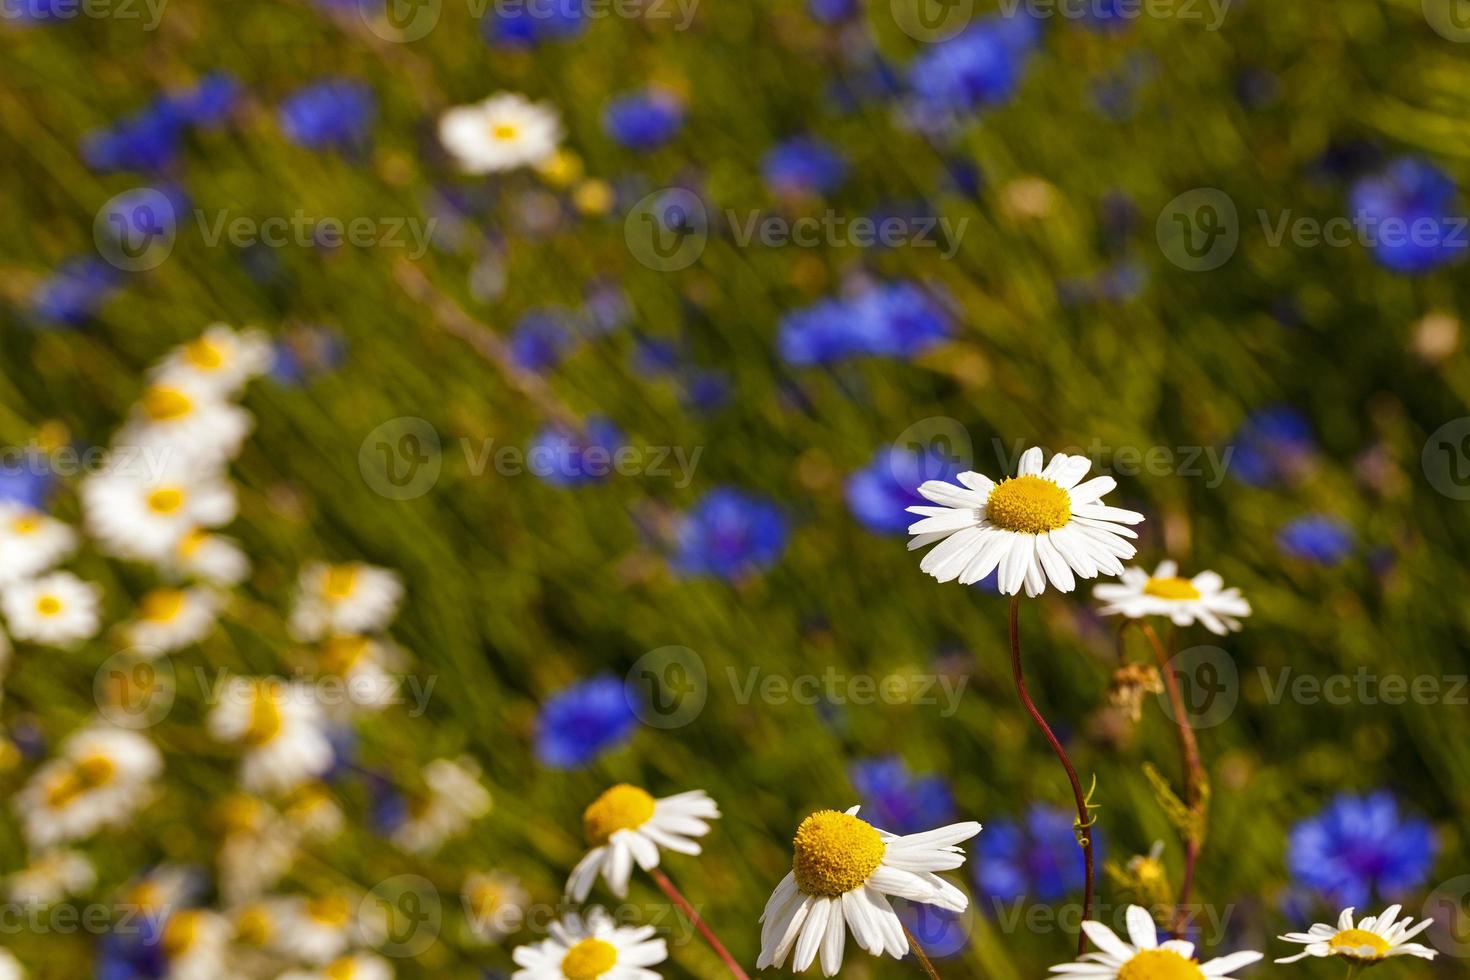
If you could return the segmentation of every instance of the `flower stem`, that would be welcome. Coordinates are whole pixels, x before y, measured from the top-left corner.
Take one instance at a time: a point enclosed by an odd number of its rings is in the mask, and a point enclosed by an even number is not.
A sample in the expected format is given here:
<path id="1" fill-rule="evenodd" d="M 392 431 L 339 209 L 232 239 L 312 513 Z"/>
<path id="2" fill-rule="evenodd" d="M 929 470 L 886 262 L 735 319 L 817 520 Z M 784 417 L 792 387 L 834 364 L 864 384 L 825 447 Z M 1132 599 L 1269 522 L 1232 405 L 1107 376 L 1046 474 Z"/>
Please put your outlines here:
<path id="1" fill-rule="evenodd" d="M 648 872 L 658 886 L 692 923 L 734 976 L 740 980 L 749 980 L 748 976 L 670 879 L 659 868 L 653 868 Z"/>
<path id="2" fill-rule="evenodd" d="M 1064 748 L 1034 704 L 1026 688 L 1022 667 L 1019 634 L 1019 619 L 1020 597 L 1016 595 L 1011 598 L 1009 618 L 1010 651 L 1013 675 L 1020 700 L 1049 743 L 1065 770 L 1071 785 L 1078 816 L 1078 826 L 1082 833 L 1078 839 L 1083 851 L 1085 874 L 1085 887 L 1082 914 L 1083 921 L 1090 919 L 1095 885 L 1095 860 L 1091 828 L 1094 822 L 1089 810 L 1088 803 L 1075 769 Z M 1078 939 L 1078 956 L 1087 951 L 1086 933 L 1080 933 Z"/>
<path id="3" fill-rule="evenodd" d="M 906 925 L 902 925 L 903 930 L 909 942 L 910 948 L 915 955 L 926 974 L 933 980 L 940 980 L 939 975 L 917 939 Z"/>

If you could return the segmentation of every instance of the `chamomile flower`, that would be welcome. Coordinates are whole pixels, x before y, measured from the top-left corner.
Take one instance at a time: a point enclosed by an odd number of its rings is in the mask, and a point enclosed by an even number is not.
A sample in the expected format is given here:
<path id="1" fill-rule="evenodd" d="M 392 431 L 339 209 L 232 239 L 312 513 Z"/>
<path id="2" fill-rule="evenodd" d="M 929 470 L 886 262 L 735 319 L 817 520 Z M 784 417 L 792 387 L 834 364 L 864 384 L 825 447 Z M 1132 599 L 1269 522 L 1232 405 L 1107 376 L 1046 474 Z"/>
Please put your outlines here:
<path id="1" fill-rule="evenodd" d="M 1117 486 L 1114 478 L 1104 476 L 1081 482 L 1091 466 L 1086 457 L 1058 454 L 1043 468 L 1043 450 L 1032 447 L 1020 457 L 1019 476 L 996 483 L 976 472 L 959 474 L 962 487 L 934 480 L 919 486 L 920 495 L 940 506 L 916 506 L 907 509 L 923 518 L 910 526 L 910 551 L 937 544 L 922 560 L 921 569 L 941 582 L 975 583 L 997 570 L 997 584 L 1001 593 L 1014 596 L 1024 587 L 1028 597 L 1041 594 L 1049 582 L 1061 592 L 1072 592 L 1078 578 L 1089 579 L 1101 574 L 1122 574 L 1121 560 L 1133 557 L 1136 548 L 1127 540 L 1137 534 L 1126 526 L 1142 522 L 1141 514 L 1104 505 L 1100 499 Z"/>
<path id="2" fill-rule="evenodd" d="M 8 950 L 0 949 L 0 980 L 25 980 L 26 974 L 19 961 Z"/>
<path id="3" fill-rule="evenodd" d="M 0 596 L 9 630 L 14 638 L 48 646 L 68 648 L 93 637 L 99 629 L 101 590 L 97 585 L 85 582 L 69 572 L 54 572 L 36 579 L 11 585 Z"/>
<path id="4" fill-rule="evenodd" d="M 335 636 L 326 641 L 320 649 L 319 662 L 323 673 L 342 679 L 347 700 L 355 707 L 370 709 L 379 709 L 393 702 L 398 695 L 401 684 L 399 676 L 403 660 L 402 651 L 390 643 L 364 636 Z"/>
<path id="5" fill-rule="evenodd" d="M 318 965 L 328 963 L 344 955 L 363 935 L 357 912 L 357 904 L 340 892 L 313 897 L 295 896 L 275 900 L 276 933 L 272 945 L 277 951 L 299 960 Z"/>
<path id="6" fill-rule="evenodd" d="M 389 570 L 357 562 L 333 565 L 317 562 L 306 565 L 300 574 L 296 601 L 290 616 L 290 630 L 299 641 L 314 641 L 333 634 L 353 635 L 375 633 L 386 627 L 395 614 L 403 594 L 403 585 L 398 575 Z"/>
<path id="7" fill-rule="evenodd" d="M 710 833 L 709 821 L 720 818 L 718 806 L 703 790 L 695 790 L 660 799 L 635 786 L 620 784 L 607 790 L 586 808 L 583 817 L 585 835 L 591 849 L 574 868 L 567 882 L 567 893 L 577 902 L 585 901 L 600 873 L 615 896 L 625 899 L 632 867 L 635 862 L 646 871 L 659 866 L 661 848 L 691 855 L 698 855 L 702 849 L 695 839 Z"/>
<path id="8" fill-rule="evenodd" d="M 240 773 L 242 785 L 251 792 L 286 792 L 328 771 L 334 758 L 333 749 L 324 732 L 320 707 L 307 686 L 274 678 L 231 677 L 218 689 L 218 701 L 208 719 L 210 732 L 217 739 L 245 746 Z"/>
<path id="9" fill-rule="evenodd" d="M 218 594 L 206 588 L 175 589 L 162 587 L 145 594 L 139 603 L 137 617 L 122 628 L 128 645 L 155 654 L 171 652 L 200 642 L 214 630 L 220 600 Z"/>
<path id="10" fill-rule="evenodd" d="M 464 833 L 474 821 L 488 813 L 492 805 L 492 796 L 480 782 L 481 771 L 477 762 L 467 756 L 456 760 L 440 759 L 430 762 L 424 769 L 424 778 L 428 793 L 411 801 L 407 818 L 393 830 L 392 839 L 397 846 L 412 853 L 427 854 L 436 850 L 445 842 Z"/>
<path id="11" fill-rule="evenodd" d="M 281 975 L 277 980 L 392 980 L 394 973 L 388 961 L 375 955 L 358 953 L 335 960 L 319 971 L 289 971 Z"/>
<path id="12" fill-rule="evenodd" d="M 170 554 L 160 561 L 165 570 L 176 575 L 193 578 L 211 585 L 226 588 L 241 584 L 250 575 L 250 563 L 240 546 L 232 539 L 197 528 L 192 528 L 180 538 Z"/>
<path id="13" fill-rule="evenodd" d="M 1307 933 L 1290 933 L 1280 937 L 1284 941 L 1306 945 L 1305 951 L 1294 956 L 1274 961 L 1281 964 L 1292 963 L 1308 957 L 1342 957 L 1360 965 L 1367 965 L 1398 956 L 1412 956 L 1430 960 L 1436 957 L 1436 951 L 1422 944 L 1408 942 L 1431 926 L 1434 920 L 1426 918 L 1415 925 L 1412 917 L 1397 919 L 1401 905 L 1391 905 L 1381 916 L 1367 916 L 1355 923 L 1353 908 L 1343 910 L 1335 927 L 1320 923 L 1314 924 Z"/>
<path id="14" fill-rule="evenodd" d="M 655 938 L 654 926 L 617 926 L 603 909 L 594 906 L 583 916 L 570 912 L 562 921 L 549 924 L 550 937 L 538 943 L 517 947 L 513 953 L 514 962 L 522 968 L 512 974 L 511 980 L 657 980 L 661 975 L 650 968 L 668 959 L 665 939 Z"/>
<path id="15" fill-rule="evenodd" d="M 272 346 L 266 334 L 258 330 L 235 330 L 222 322 L 208 326 L 202 335 L 170 352 L 153 370 L 152 377 L 160 385 L 181 385 L 209 391 L 223 398 L 233 397 L 252 379 L 266 372 L 273 361 Z"/>
<path id="16" fill-rule="evenodd" d="M 472 872 L 466 879 L 462 891 L 462 899 L 467 925 L 474 938 L 483 943 L 496 943 L 520 928 L 524 922 L 526 909 L 533 898 L 517 877 L 501 872 Z"/>
<path id="17" fill-rule="evenodd" d="M 150 795 L 152 782 L 163 769 L 162 756 L 151 742 L 137 733 L 98 724 L 71 735 L 62 745 L 58 756 L 43 765 L 13 800 L 27 840 L 32 847 L 42 848 L 87 837 L 105 827 L 124 826 Z"/>
<path id="18" fill-rule="evenodd" d="M 1081 961 L 1052 967 L 1051 972 L 1063 977 L 1084 977 L 1090 980 L 1202 980 L 1229 980 L 1231 974 L 1262 959 L 1262 953 L 1251 951 L 1241 951 L 1200 964 L 1195 957 L 1195 944 L 1181 940 L 1171 940 L 1160 943 L 1154 921 L 1147 911 L 1138 906 L 1129 906 L 1126 915 L 1130 943 L 1122 940 L 1108 927 L 1097 921 L 1084 921 L 1082 927 L 1087 936 L 1098 948 L 1098 952 L 1086 954 Z"/>
<path id="19" fill-rule="evenodd" d="M 25 868 L 10 875 L 6 880 L 6 893 L 10 901 L 18 905 L 35 906 L 49 906 L 92 888 L 96 882 L 96 871 L 91 861 L 82 852 L 58 847 L 36 855 Z"/>
<path id="20" fill-rule="evenodd" d="M 1164 561 L 1158 565 L 1152 576 L 1139 567 L 1128 568 L 1121 575 L 1121 584 L 1109 583 L 1097 585 L 1093 591 L 1094 597 L 1105 604 L 1099 611 L 1103 615 L 1119 614 L 1132 619 L 1166 615 L 1176 626 L 1185 627 L 1199 621 L 1214 634 L 1223 635 L 1240 629 L 1240 617 L 1249 616 L 1252 610 L 1237 588 L 1224 589 L 1222 577 L 1211 571 L 1202 572 L 1189 579 L 1179 577 L 1176 562 Z"/>
<path id="21" fill-rule="evenodd" d="M 167 967 L 166 980 L 211 980 L 227 974 L 226 959 L 232 931 L 230 922 L 222 915 L 209 909 L 191 908 L 177 911 L 169 916 L 163 926 L 160 944 L 166 958 Z"/>
<path id="22" fill-rule="evenodd" d="M 253 428 L 254 422 L 249 412 L 226 399 L 211 387 L 193 378 L 178 378 L 167 381 L 155 381 L 141 395 L 130 418 L 114 439 L 114 446 L 155 454 L 167 453 L 210 464 L 217 464 L 236 457 Z"/>
<path id="23" fill-rule="evenodd" d="M 39 511 L 17 502 L 0 500 L 0 587 L 39 575 L 70 555 L 76 545 L 76 534 L 69 526 Z"/>
<path id="24" fill-rule="evenodd" d="M 475 105 L 454 107 L 445 113 L 439 123 L 440 141 L 465 172 L 476 174 L 498 172 L 542 164 L 555 154 L 562 136 L 562 127 L 555 110 L 545 104 L 535 103 L 516 93 L 501 92 Z"/>
<path id="25" fill-rule="evenodd" d="M 887 897 L 892 896 L 958 913 L 968 908 L 967 896 L 935 873 L 960 868 L 966 857 L 959 845 L 979 833 L 982 825 L 975 822 L 958 823 L 914 835 L 896 836 L 857 818 L 858 806 L 843 813 L 831 810 L 815 812 L 800 824 L 794 840 L 793 868 L 775 889 L 760 920 L 763 924 L 758 969 L 780 968 L 794 951 L 793 970 L 806 971 L 819 956 L 823 975 L 835 976 L 841 969 L 848 928 L 861 948 L 874 955 L 905 956 L 910 949 L 902 924 Z"/>
<path id="26" fill-rule="evenodd" d="M 130 462 L 119 461 L 81 483 L 80 494 L 87 528 L 109 554 L 121 558 L 154 562 L 171 560 L 184 538 L 197 529 L 219 527 L 234 519 L 237 507 L 235 490 L 217 469 L 171 455 L 155 458 L 156 465 L 142 465 L 143 456 L 134 456 Z"/>

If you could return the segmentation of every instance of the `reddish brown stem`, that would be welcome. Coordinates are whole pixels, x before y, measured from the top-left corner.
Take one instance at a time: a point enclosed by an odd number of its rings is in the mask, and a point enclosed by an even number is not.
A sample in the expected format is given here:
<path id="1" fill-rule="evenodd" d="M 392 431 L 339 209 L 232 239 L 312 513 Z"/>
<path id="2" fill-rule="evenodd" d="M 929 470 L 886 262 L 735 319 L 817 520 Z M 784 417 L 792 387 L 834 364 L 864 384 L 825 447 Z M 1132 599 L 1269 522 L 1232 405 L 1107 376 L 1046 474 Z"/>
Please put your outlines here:
<path id="1" fill-rule="evenodd" d="M 740 980 L 749 980 L 748 976 L 670 879 L 657 867 L 648 872 L 658 886 L 691 922 L 734 976 Z"/>
<path id="2" fill-rule="evenodd" d="M 1064 748 L 1030 697 L 1024 680 L 1019 639 L 1019 596 L 1013 596 L 1010 605 L 1009 628 L 1012 669 L 1019 698 L 1037 726 L 1042 732 L 1065 770 L 1073 791 L 1078 817 L 1078 825 L 1082 831 L 1080 842 L 1083 852 L 1085 875 L 1085 885 L 1082 920 L 1090 920 L 1095 886 L 1095 860 L 1091 827 L 1093 822 L 1079 778 Z M 1078 957 L 1087 951 L 1086 933 L 1080 933 L 1078 939 Z"/>
<path id="3" fill-rule="evenodd" d="M 903 930 L 909 942 L 910 948 L 915 955 L 926 974 L 933 980 L 942 980 L 917 939 L 906 925 L 902 925 Z"/>

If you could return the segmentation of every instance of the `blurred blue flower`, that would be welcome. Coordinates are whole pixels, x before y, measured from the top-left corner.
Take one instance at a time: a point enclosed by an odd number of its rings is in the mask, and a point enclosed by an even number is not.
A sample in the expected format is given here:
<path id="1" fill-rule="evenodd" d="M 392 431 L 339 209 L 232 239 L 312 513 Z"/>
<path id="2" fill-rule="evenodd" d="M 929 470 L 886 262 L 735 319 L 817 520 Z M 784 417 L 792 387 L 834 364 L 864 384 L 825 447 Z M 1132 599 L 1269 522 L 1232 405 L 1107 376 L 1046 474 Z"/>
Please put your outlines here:
<path id="1" fill-rule="evenodd" d="M 580 35 L 586 28 L 584 0 L 526 0 L 510 4 L 493 3 L 483 25 L 483 34 L 488 42 L 502 46 L 524 48 L 550 41 L 566 40 Z"/>
<path id="2" fill-rule="evenodd" d="M 1303 413 L 1288 405 L 1272 405 L 1252 413 L 1242 424 L 1231 441 L 1231 455 L 1228 464 L 1234 476 L 1248 485 L 1265 486 L 1281 482 L 1300 472 L 1317 450 L 1310 421 Z"/>
<path id="3" fill-rule="evenodd" d="M 538 759 L 546 766 L 558 769 L 569 769 L 587 765 L 599 755 L 626 742 L 640 724 L 628 691 L 622 680 L 609 673 L 599 675 L 576 684 L 551 697 L 543 704 L 536 724 L 535 749 Z"/>
<path id="4" fill-rule="evenodd" d="M 191 88 L 168 95 L 167 102 L 180 122 L 190 125 L 206 127 L 215 125 L 227 119 L 239 105 L 244 90 L 238 80 L 226 72 L 216 72 L 207 76 Z"/>
<path id="5" fill-rule="evenodd" d="M 1054 902 L 1083 888 L 1085 875 L 1074 831 L 1074 813 L 1058 808 L 1036 805 L 1029 808 L 1022 821 L 1002 819 L 988 821 L 985 830 L 975 841 L 974 878 L 979 891 L 992 900 L 1003 903 L 1028 898 L 1043 902 Z M 1100 850 L 1101 840 L 1094 836 L 1094 847 Z"/>
<path id="6" fill-rule="evenodd" d="M 784 551 L 788 533 L 786 517 L 774 503 L 733 488 L 721 487 L 706 493 L 683 518 L 677 534 L 677 552 L 673 564 L 680 573 L 691 576 L 712 576 L 733 580 L 773 565 Z"/>
<path id="7" fill-rule="evenodd" d="M 807 8 L 811 16 L 816 20 L 823 23 L 836 23 L 854 17 L 860 9 L 860 0 L 807 0 Z"/>
<path id="8" fill-rule="evenodd" d="M 624 445 L 624 435 L 610 419 L 593 416 L 584 420 L 581 433 L 557 424 L 546 425 L 538 432 L 527 454 L 527 469 L 543 481 L 554 486 L 572 487 L 602 480 L 613 471 L 615 453 Z"/>
<path id="9" fill-rule="evenodd" d="M 115 928 L 104 935 L 98 947 L 96 980 L 155 980 L 169 976 L 169 966 L 164 941 L 165 917 L 153 914 L 125 916 Z M 124 929 L 123 921 L 130 923 Z"/>
<path id="10" fill-rule="evenodd" d="M 929 480 L 953 481 L 961 468 L 959 460 L 943 457 L 931 446 L 920 450 L 890 446 L 879 449 L 866 467 L 850 475 L 846 484 L 846 497 L 849 508 L 860 523 L 873 532 L 900 534 L 919 518 L 906 510 L 909 506 L 933 505 L 917 493 L 917 487 Z"/>
<path id="11" fill-rule="evenodd" d="M 671 94 L 654 89 L 618 97 L 609 102 L 603 112 L 603 127 L 609 136 L 624 147 L 637 150 L 652 150 L 674 138 L 682 124 L 684 113 L 682 106 Z"/>
<path id="12" fill-rule="evenodd" d="M 825 141 L 811 137 L 797 137 L 779 143 L 765 155 L 762 165 L 763 178 L 771 192 L 779 196 L 815 196 L 833 193 L 843 183 L 847 172 L 847 163 L 842 154 Z"/>
<path id="13" fill-rule="evenodd" d="M 513 363 L 526 370 L 541 371 L 555 368 L 575 345 L 577 339 L 562 311 L 540 309 L 527 312 L 517 322 L 508 341 Z"/>
<path id="14" fill-rule="evenodd" d="M 949 318 L 928 293 L 913 283 L 897 282 L 877 285 L 861 293 L 852 303 L 852 312 L 858 322 L 857 332 L 860 337 L 870 338 L 868 352 L 880 355 L 903 357 L 915 356 L 946 340 L 950 333 Z"/>
<path id="15" fill-rule="evenodd" d="M 66 261 L 47 279 L 38 284 L 29 297 L 28 306 L 34 316 L 50 323 L 78 326 L 90 319 L 120 286 L 122 279 L 120 271 L 99 258 L 91 257 L 78 257 Z"/>
<path id="16" fill-rule="evenodd" d="M 129 171 L 152 173 L 167 169 L 176 161 L 181 148 L 182 120 L 173 105 L 164 99 L 107 127 L 91 131 L 82 138 L 81 157 L 91 169 L 102 173 Z"/>
<path id="17" fill-rule="evenodd" d="M 838 300 L 828 299 L 789 312 L 782 317 L 778 325 L 778 349 L 782 358 L 790 364 L 804 366 L 833 363 L 863 352 L 867 346 L 855 335 L 856 325 L 848 304 Z"/>
<path id="18" fill-rule="evenodd" d="M 299 89 L 286 98 L 278 108 L 278 120 L 287 138 L 298 145 L 313 149 L 335 148 L 342 149 L 360 148 L 367 141 L 376 113 L 376 103 L 371 89 L 363 83 L 345 78 L 329 78 Z"/>
<path id="19" fill-rule="evenodd" d="M 1350 213 L 1378 263 L 1396 272 L 1421 273 L 1463 256 L 1470 244 L 1466 234 L 1464 212 L 1456 205 L 1457 187 L 1450 176 L 1426 159 L 1415 157 L 1401 157 L 1391 162 L 1381 175 L 1361 178 L 1353 185 L 1350 195 Z"/>
<path id="20" fill-rule="evenodd" d="M 54 479 L 47 458 L 39 452 L 22 452 L 18 460 L 8 453 L 6 462 L 0 463 L 0 501 L 18 503 L 36 510 L 45 510 Z"/>
<path id="21" fill-rule="evenodd" d="M 1027 60 L 1040 40 L 1041 23 L 1030 15 L 1022 14 L 1011 17 L 992 17 L 978 21 L 956 36 L 931 46 L 914 61 L 909 72 L 910 85 L 921 101 L 934 109 L 963 113 L 994 106 L 1007 101 L 1019 87 Z"/>
<path id="22" fill-rule="evenodd" d="M 722 407 L 728 402 L 732 392 L 732 386 L 729 377 L 722 372 L 711 370 L 697 370 L 690 373 L 685 380 L 682 404 L 701 412 L 712 412 Z"/>
<path id="23" fill-rule="evenodd" d="M 902 835 L 917 833 L 954 822 L 955 813 L 953 797 L 947 781 L 940 775 L 912 775 L 901 759 L 895 756 L 885 756 L 855 761 L 850 768 L 850 778 L 866 810 L 864 816 L 871 822 L 890 832 Z"/>
<path id="24" fill-rule="evenodd" d="M 1296 882 L 1315 891 L 1333 908 L 1367 906 L 1372 900 L 1397 901 L 1410 897 L 1425 883 L 1433 869 L 1438 848 L 1437 836 L 1429 822 L 1403 813 L 1393 795 L 1385 790 L 1363 796 L 1341 793 L 1316 815 L 1295 824 L 1289 836 L 1288 865 Z"/>
<path id="25" fill-rule="evenodd" d="M 1289 557 L 1330 565 L 1338 564 L 1350 555 L 1354 547 L 1355 539 L 1352 529 L 1340 519 L 1325 515 L 1308 515 L 1293 520 L 1278 531 L 1277 540 L 1279 549 Z"/>

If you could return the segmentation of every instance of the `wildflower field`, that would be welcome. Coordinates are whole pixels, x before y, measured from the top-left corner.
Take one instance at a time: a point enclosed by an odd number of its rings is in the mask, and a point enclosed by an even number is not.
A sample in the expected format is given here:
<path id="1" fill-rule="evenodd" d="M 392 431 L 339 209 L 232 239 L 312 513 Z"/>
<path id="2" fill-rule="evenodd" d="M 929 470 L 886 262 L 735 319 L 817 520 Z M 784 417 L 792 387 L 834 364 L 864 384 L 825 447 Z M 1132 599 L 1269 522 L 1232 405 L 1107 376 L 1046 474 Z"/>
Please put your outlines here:
<path id="1" fill-rule="evenodd" d="M 1458 0 L 463 0 L 0 0 L 0 904 L 0 980 L 512 978 L 550 980 L 811 976 L 1135 980 L 1470 977 L 1470 366 L 1460 320 L 1470 301 L 1470 25 Z"/>

